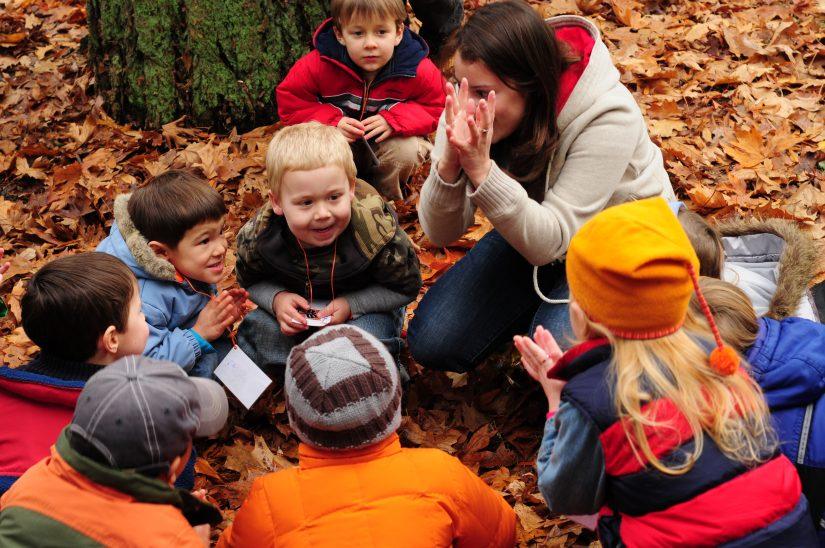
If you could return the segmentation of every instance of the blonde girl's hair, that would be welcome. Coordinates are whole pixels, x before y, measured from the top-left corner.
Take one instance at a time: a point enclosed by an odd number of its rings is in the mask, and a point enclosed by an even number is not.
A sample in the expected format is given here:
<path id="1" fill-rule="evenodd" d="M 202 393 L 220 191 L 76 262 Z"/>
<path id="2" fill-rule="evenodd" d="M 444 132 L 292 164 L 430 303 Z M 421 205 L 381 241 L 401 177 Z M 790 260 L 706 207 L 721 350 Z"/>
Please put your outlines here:
<path id="1" fill-rule="evenodd" d="M 699 278 L 699 286 L 712 313 L 719 331 L 724 341 L 739 352 L 743 352 L 753 345 L 758 335 L 759 327 L 758 319 L 750 300 L 744 291 L 732 284 L 719 279 L 704 276 Z M 710 333 L 710 328 L 703 313 L 698 299 L 695 294 L 691 298 L 688 316 L 685 324 L 692 330 L 705 333 Z"/>
<path id="2" fill-rule="evenodd" d="M 690 471 L 703 451 L 704 434 L 710 437 L 726 456 L 750 467 L 771 457 L 777 445 L 766 403 L 759 387 L 746 372 L 746 364 L 742 360 L 740 371 L 730 375 L 720 375 L 710 367 L 707 350 L 682 328 L 666 337 L 649 340 L 616 339 L 604 326 L 590 321 L 587 330 L 589 337 L 599 336 L 606 337 L 614 349 L 609 373 L 614 387 L 614 405 L 620 420 L 624 422 L 626 436 L 637 459 L 666 474 L 680 475 Z M 678 434 L 678 427 L 673 419 L 658 419 L 645 408 L 646 403 L 665 398 L 672 402 L 687 422 L 695 442 L 693 451 L 685 456 L 684 462 L 668 467 L 653 453 L 645 431 L 656 431 L 667 436 L 667 429 Z"/>
<path id="3" fill-rule="evenodd" d="M 284 175 L 291 171 L 308 171 L 328 166 L 339 166 L 344 172 L 352 188 L 356 180 L 356 168 L 350 146 L 346 139 L 336 128 L 313 121 L 283 128 L 274 135 L 268 146 L 266 157 L 266 177 L 269 188 L 274 195 L 278 196 Z"/>

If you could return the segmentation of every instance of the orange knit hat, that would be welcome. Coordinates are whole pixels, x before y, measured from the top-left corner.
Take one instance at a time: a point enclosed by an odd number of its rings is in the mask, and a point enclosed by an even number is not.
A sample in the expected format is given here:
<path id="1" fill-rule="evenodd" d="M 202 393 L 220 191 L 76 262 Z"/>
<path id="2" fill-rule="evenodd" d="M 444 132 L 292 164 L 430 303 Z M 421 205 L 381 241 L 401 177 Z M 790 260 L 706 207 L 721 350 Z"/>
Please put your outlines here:
<path id="1" fill-rule="evenodd" d="M 704 301 L 699 291 L 696 277 L 699 267 L 698 258 L 680 224 L 663 198 L 650 198 L 608 208 L 583 225 L 572 239 L 567 253 L 566 270 L 571 294 L 591 320 L 603 324 L 617 337 L 629 339 L 656 339 L 676 332 L 683 325 L 692 291 L 697 291 L 700 302 Z M 711 363 L 720 373 L 728 374 L 738 367 L 738 358 L 733 350 L 724 347 L 708 308 L 706 314 L 718 346 L 712 355 Z"/>

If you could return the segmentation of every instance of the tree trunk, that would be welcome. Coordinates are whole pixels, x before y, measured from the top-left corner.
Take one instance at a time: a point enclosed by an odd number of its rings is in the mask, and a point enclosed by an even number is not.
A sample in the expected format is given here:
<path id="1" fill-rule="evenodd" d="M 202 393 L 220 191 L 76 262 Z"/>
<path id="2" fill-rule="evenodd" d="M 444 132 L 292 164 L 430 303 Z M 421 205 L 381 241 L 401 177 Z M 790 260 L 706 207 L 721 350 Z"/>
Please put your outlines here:
<path id="1" fill-rule="evenodd" d="M 195 124 L 224 129 L 235 126 L 241 131 L 276 120 L 275 88 L 295 61 L 309 50 L 313 30 L 327 16 L 329 0 L 87 0 L 90 59 L 95 72 L 96 90 L 103 98 L 108 112 L 117 120 L 134 122 L 147 127 L 156 127 L 187 114 Z"/>

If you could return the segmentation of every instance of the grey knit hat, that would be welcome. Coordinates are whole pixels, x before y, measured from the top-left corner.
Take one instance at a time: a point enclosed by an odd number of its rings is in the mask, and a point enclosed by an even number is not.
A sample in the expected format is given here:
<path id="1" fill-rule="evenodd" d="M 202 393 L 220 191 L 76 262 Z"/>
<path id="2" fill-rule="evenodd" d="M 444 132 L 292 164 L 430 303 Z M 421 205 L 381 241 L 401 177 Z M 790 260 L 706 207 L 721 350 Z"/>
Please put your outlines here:
<path id="1" fill-rule="evenodd" d="M 400 407 L 401 391 L 397 366 L 385 346 L 376 338 L 358 327 L 347 325 L 338 325 L 325 328 L 293 348 L 287 360 L 285 375 L 286 406 L 291 427 L 304 443 L 318 448 L 335 449 L 359 448 L 384 440 L 399 428 L 401 417 Z"/>

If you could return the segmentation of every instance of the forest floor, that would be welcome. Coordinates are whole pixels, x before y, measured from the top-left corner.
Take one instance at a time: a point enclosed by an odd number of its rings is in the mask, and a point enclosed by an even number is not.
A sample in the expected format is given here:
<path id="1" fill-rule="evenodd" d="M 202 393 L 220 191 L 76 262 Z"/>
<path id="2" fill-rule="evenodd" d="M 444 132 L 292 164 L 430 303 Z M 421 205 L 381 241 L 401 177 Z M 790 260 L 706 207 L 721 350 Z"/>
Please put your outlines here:
<path id="1" fill-rule="evenodd" d="M 825 122 L 822 94 L 825 81 L 824 6 L 821 0 L 722 0 L 718 1 L 560 0 L 532 3 L 545 16 L 568 13 L 590 16 L 599 27 L 625 82 L 638 101 L 653 139 L 661 146 L 674 187 L 691 208 L 714 219 L 739 214 L 797 219 L 820 243 L 825 236 Z M 217 135 L 176 120 L 157 130 L 141 130 L 114 122 L 94 95 L 94 77 L 86 61 L 86 22 L 84 1 L 0 0 L 0 225 L 0 244 L 13 263 L 1 290 L 11 312 L 0 324 L 3 361 L 13 366 L 26 362 L 36 350 L 19 327 L 21 295 L 32 272 L 59 255 L 92 250 L 109 230 L 114 196 L 166 169 L 186 167 L 201 171 L 224 195 L 230 208 L 227 222 L 230 239 L 263 201 L 263 153 L 277 126 L 260 127 L 246 134 Z M 503 348 L 468 375 L 433 373 L 409 363 L 413 378 L 405 397 L 401 439 L 406 447 L 437 447 L 461 459 L 512 504 L 518 516 L 520 545 L 589 545 L 596 537 L 566 518 L 549 514 L 538 491 L 534 463 L 544 424 L 545 401 L 537 386 L 527 378 L 510 348 Z M 197 482 L 231 519 L 256 476 L 296 464 L 297 442 L 289 427 L 279 383 L 248 412 L 235 404 L 229 425 L 219 438 L 200 445 Z M 417 222 L 415 210 L 422 174 L 409 187 L 409 197 L 397 206 L 405 228 L 419 247 L 426 289 L 490 228 L 483 218 L 460 240 L 445 250 L 429 245 Z M 465 3 L 470 12 L 480 4 L 472 0 Z M 221 286 L 235 283 L 231 276 Z"/>

